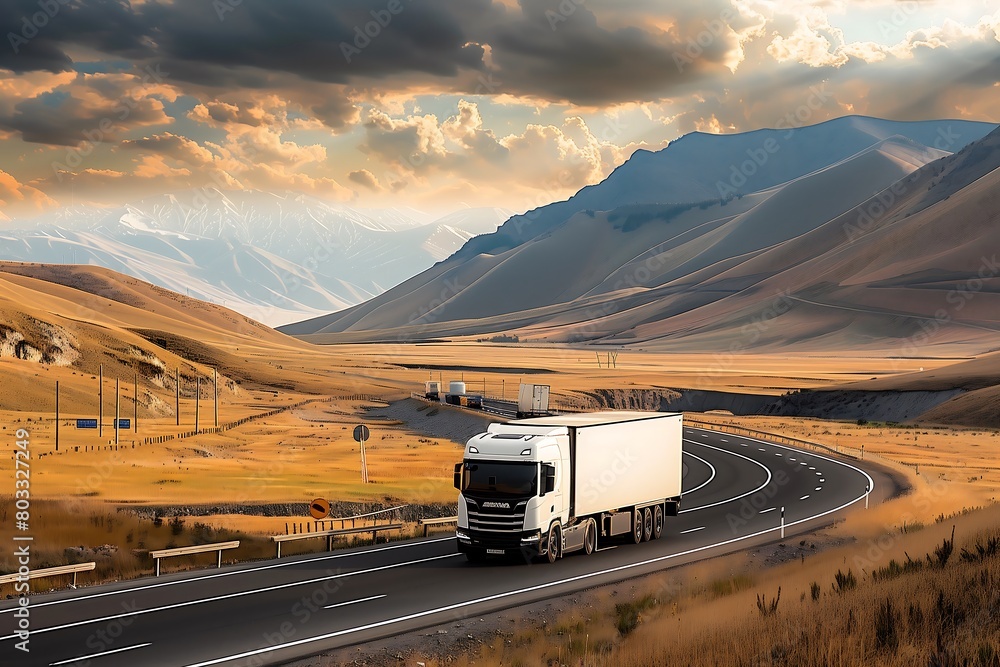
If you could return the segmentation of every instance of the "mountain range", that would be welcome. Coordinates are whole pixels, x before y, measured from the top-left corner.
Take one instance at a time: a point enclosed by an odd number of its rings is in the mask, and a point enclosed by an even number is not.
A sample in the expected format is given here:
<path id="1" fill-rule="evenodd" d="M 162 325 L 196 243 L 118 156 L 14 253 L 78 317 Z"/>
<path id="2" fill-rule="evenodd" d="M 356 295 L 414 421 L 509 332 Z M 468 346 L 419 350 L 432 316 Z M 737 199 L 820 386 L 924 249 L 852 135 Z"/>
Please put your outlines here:
<path id="1" fill-rule="evenodd" d="M 205 189 L 153 197 L 119 207 L 70 206 L 29 221 L 9 221 L 0 233 L 0 260 L 92 265 L 111 269 L 174 291 L 231 308 L 271 326 L 347 307 L 372 297 L 449 256 L 476 235 L 493 231 L 512 213 L 503 209 L 462 209 L 437 220 L 415 209 L 358 210 L 298 194 Z"/>
<path id="2" fill-rule="evenodd" d="M 506 334 L 537 342 L 579 342 L 650 349 L 696 351 L 782 350 L 793 347 L 801 351 L 874 350 L 909 357 L 933 350 L 975 355 L 1000 346 L 1000 270 L 990 249 L 1000 247 L 1000 134 L 992 124 L 953 120 L 901 122 L 851 116 L 807 127 L 726 135 L 691 134 L 654 153 L 639 151 L 603 181 L 566 200 L 511 218 L 494 233 L 475 237 L 448 259 L 376 297 L 341 311 L 281 328 L 315 342 L 401 340 Z"/>

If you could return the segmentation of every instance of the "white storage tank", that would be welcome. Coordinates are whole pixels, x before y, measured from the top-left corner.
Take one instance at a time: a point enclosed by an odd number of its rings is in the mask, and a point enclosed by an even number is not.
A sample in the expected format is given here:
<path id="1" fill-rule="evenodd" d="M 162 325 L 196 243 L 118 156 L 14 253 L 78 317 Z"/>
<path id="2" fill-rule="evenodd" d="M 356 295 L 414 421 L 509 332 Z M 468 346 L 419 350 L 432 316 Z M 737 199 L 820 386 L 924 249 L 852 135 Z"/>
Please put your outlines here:
<path id="1" fill-rule="evenodd" d="M 459 381 L 451 381 L 449 385 L 449 393 L 453 395 L 464 395 L 466 392 L 466 383 Z"/>

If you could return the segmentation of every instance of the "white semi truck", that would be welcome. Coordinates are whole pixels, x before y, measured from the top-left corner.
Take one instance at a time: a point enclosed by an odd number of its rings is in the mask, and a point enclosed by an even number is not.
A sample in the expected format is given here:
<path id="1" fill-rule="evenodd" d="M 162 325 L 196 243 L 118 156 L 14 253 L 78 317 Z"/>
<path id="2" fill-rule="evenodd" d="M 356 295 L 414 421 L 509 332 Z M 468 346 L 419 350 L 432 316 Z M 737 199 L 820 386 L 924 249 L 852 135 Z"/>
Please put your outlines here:
<path id="1" fill-rule="evenodd" d="M 680 506 L 682 475 L 682 415 L 670 413 L 618 411 L 567 415 L 517 420 L 504 424 L 491 424 L 487 431 L 468 440 L 463 461 L 455 466 L 455 485 L 459 490 L 457 540 L 458 550 L 475 562 L 492 555 L 503 556 L 545 557 L 551 562 L 577 549 L 589 554 L 596 550 L 598 539 L 627 534 L 636 543 L 660 537 L 665 516 L 676 516 Z"/>

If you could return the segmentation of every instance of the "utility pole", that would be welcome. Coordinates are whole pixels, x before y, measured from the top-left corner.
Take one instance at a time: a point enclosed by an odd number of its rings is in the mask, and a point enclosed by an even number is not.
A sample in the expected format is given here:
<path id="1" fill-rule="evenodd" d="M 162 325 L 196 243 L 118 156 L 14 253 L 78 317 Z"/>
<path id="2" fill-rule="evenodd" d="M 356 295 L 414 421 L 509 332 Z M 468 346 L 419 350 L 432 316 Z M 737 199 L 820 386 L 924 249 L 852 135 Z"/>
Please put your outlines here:
<path id="1" fill-rule="evenodd" d="M 103 437 L 103 365 L 101 363 L 99 373 L 99 418 L 98 422 L 99 428 L 99 437 Z"/>
<path id="2" fill-rule="evenodd" d="M 136 434 L 138 430 L 138 421 L 137 417 L 138 411 L 138 401 L 137 378 L 137 372 L 134 375 L 134 400 L 133 423 L 133 429 Z"/>
<path id="3" fill-rule="evenodd" d="M 57 380 L 55 384 L 55 451 L 58 452 L 59 448 L 59 420 L 60 416 L 59 393 L 59 381 Z"/>
<path id="4" fill-rule="evenodd" d="M 115 445 L 119 445 L 119 435 L 120 413 L 120 380 L 116 377 L 116 393 L 115 416 Z"/>
<path id="5" fill-rule="evenodd" d="M 180 424 L 180 419 L 179 400 L 180 396 L 179 383 L 179 368 L 175 368 L 175 405 L 176 425 L 179 426 Z"/>
<path id="6" fill-rule="evenodd" d="M 200 409 L 200 377 L 198 377 L 196 381 L 196 403 L 195 426 L 195 433 L 197 434 L 199 431 Z"/>
<path id="7" fill-rule="evenodd" d="M 218 377 L 217 368 L 213 368 L 214 401 L 214 424 L 217 429 L 219 426 L 219 412 Z"/>

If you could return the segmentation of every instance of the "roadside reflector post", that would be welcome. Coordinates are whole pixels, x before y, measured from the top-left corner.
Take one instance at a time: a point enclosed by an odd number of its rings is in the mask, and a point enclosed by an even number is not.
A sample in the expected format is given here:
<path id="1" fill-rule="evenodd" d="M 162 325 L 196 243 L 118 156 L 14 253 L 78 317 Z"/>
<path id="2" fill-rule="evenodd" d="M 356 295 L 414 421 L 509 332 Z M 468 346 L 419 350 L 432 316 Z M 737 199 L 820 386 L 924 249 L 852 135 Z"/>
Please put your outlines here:
<path id="1" fill-rule="evenodd" d="M 865 505 L 866 511 L 869 507 L 869 503 L 870 485 L 866 483 L 865 496 Z"/>
<path id="2" fill-rule="evenodd" d="M 780 536 L 783 540 L 785 536 L 785 509 L 782 505 L 780 515 Z"/>

